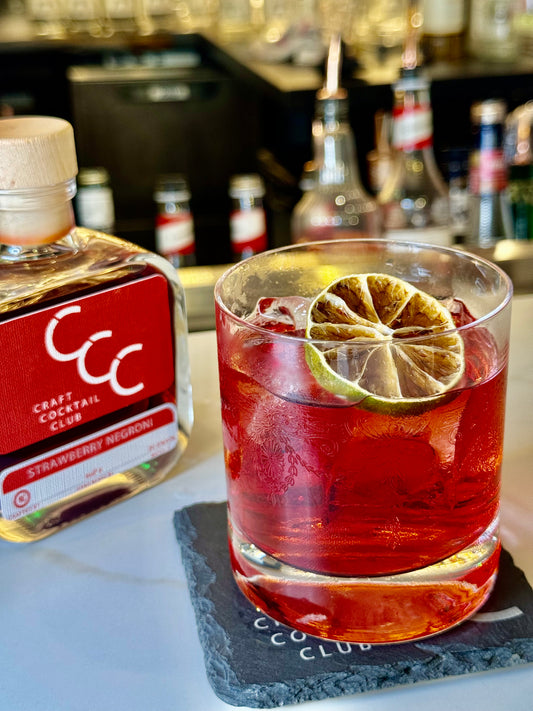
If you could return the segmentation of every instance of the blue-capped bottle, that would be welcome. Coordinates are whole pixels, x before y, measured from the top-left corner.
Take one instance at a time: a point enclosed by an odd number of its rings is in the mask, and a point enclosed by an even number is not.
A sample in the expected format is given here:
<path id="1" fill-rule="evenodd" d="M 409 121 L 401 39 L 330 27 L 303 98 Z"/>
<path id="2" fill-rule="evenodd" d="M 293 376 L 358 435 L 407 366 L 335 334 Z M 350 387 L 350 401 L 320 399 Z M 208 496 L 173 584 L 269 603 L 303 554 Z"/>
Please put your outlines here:
<path id="1" fill-rule="evenodd" d="M 475 102 L 471 107 L 471 123 L 473 139 L 473 146 L 469 158 L 469 190 L 470 196 L 469 225 L 465 241 L 467 245 L 485 248 L 489 248 L 502 239 L 514 239 L 513 222 L 508 187 L 508 170 L 505 160 L 503 144 L 504 123 L 506 116 L 506 103 L 499 99 L 490 99 L 485 101 Z"/>

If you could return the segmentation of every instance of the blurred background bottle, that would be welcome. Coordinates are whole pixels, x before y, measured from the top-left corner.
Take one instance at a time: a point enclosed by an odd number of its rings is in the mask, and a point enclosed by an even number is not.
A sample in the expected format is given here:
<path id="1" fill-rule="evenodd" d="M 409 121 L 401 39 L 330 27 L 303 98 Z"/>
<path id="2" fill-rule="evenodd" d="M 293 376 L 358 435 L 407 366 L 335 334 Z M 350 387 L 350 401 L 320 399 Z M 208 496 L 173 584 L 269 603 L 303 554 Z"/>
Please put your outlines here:
<path id="1" fill-rule="evenodd" d="M 155 186 L 154 195 L 157 211 L 155 223 L 155 233 L 156 251 L 170 261 L 176 268 L 194 265 L 196 261 L 195 256 L 195 244 L 194 223 L 190 208 L 190 201 L 191 195 L 187 179 L 180 174 L 159 175 Z"/>
<path id="2" fill-rule="evenodd" d="M 232 253 L 235 260 L 241 260 L 268 249 L 266 217 L 263 201 L 265 193 L 265 188 L 262 178 L 257 174 L 242 174 L 233 176 L 230 181 L 229 194 L 232 204 L 230 218 L 230 236 Z"/>
<path id="3" fill-rule="evenodd" d="M 518 39 L 520 55 L 529 58 L 533 57 L 533 3 L 529 0 L 517 0 L 517 6 L 515 10 L 513 20 L 514 32 Z"/>
<path id="4" fill-rule="evenodd" d="M 219 0 L 217 19 L 217 28 L 220 38 L 226 41 L 236 42 L 246 40 L 250 38 L 252 31 L 252 4 L 247 0 Z"/>
<path id="5" fill-rule="evenodd" d="M 419 65 L 420 58 L 418 41 L 422 21 L 415 2 L 411 4 L 409 15 L 409 28 L 402 59 L 401 77 L 393 86 L 394 97 L 393 108 L 393 136 L 392 141 L 396 156 L 393 169 L 378 196 L 378 200 L 383 209 L 385 234 L 390 238 L 421 241 L 448 246 L 452 243 L 448 189 L 437 167 L 433 151 L 433 125 L 430 98 L 430 84 L 423 74 Z"/>
<path id="6" fill-rule="evenodd" d="M 326 53 L 325 42 L 327 31 L 322 22 L 320 0 L 250 0 L 253 18 L 254 34 L 250 43 L 250 50 L 253 57 L 268 63 L 291 62 L 298 65 L 318 66 L 322 64 Z M 335 11 L 340 10 L 340 6 L 336 2 Z M 329 0 L 322 0 L 325 4 Z"/>
<path id="7" fill-rule="evenodd" d="M 353 15 L 353 34 L 354 50 L 358 61 L 365 70 L 390 70 L 396 73 L 401 63 L 401 55 L 407 32 L 407 22 L 408 0 L 359 0 L 353 4 L 355 8 Z"/>
<path id="8" fill-rule="evenodd" d="M 27 16 L 32 25 L 32 28 L 36 36 L 45 36 L 50 39 L 60 39 L 66 36 L 68 28 L 68 24 L 66 20 L 66 14 L 62 0 L 26 0 L 24 5 Z"/>
<path id="9" fill-rule="evenodd" d="M 391 132 L 392 118 L 390 113 L 383 110 L 378 110 L 374 117 L 374 133 L 375 147 L 367 155 L 368 175 L 369 187 L 374 194 L 378 194 L 382 189 L 393 166 L 394 160 L 394 154 L 391 145 Z"/>
<path id="10" fill-rule="evenodd" d="M 64 9 L 69 33 L 75 34 L 79 33 L 97 37 L 103 34 L 101 10 L 100 3 L 96 0 L 65 0 Z"/>
<path id="11" fill-rule="evenodd" d="M 348 237 L 379 236 L 381 231 L 379 208 L 376 202 L 365 190 L 360 179 L 356 155 L 355 140 L 349 123 L 347 91 L 339 86 L 341 55 L 340 35 L 334 35 L 331 40 L 328 57 L 326 83 L 317 94 L 314 120 L 312 126 L 313 158 L 315 177 L 315 183 L 303 196 L 294 209 L 292 217 L 292 242 L 299 242 Z"/>
<path id="12" fill-rule="evenodd" d="M 309 192 L 315 189 L 317 184 L 317 164 L 312 160 L 305 162 L 302 171 L 298 185 L 299 188 L 304 195 Z"/>
<path id="13" fill-rule="evenodd" d="M 464 47 L 466 26 L 465 7 L 464 0 L 423 0 L 422 6 L 423 10 L 423 21 L 422 52 L 425 62 L 429 63 L 441 61 L 453 61 L 458 59 L 463 55 Z"/>
<path id="14" fill-rule="evenodd" d="M 533 239 L 533 102 L 529 102 L 518 107 L 507 116 L 504 129 L 504 152 L 509 171 L 509 196 L 512 214 L 514 235 L 516 239 Z"/>
<path id="15" fill-rule="evenodd" d="M 495 99 L 473 103 L 471 110 L 471 121 L 474 147 L 470 154 L 469 167 L 470 223 L 465 243 L 472 246 L 490 247 L 500 240 L 514 238 L 511 210 L 507 185 L 507 169 L 504 158 L 503 143 L 503 129 L 506 116 L 506 105 L 504 101 Z"/>
<path id="16" fill-rule="evenodd" d="M 102 0 L 103 4 L 103 20 L 104 34 L 109 35 L 116 33 L 127 33 L 132 34 L 137 32 L 139 28 L 138 21 L 138 6 L 135 0 Z"/>
<path id="17" fill-rule="evenodd" d="M 77 178 L 78 189 L 76 199 L 75 208 L 78 224 L 84 227 L 112 234 L 115 228 L 115 220 L 114 201 L 109 174 L 106 168 L 100 167 L 80 168 Z"/>
<path id="18" fill-rule="evenodd" d="M 513 233 L 515 239 L 528 240 L 533 240 L 533 165 L 511 165 L 509 168 L 509 198 L 513 223 Z"/>
<path id="19" fill-rule="evenodd" d="M 517 10 L 517 0 L 471 0 L 468 43 L 470 54 L 484 61 L 503 62 L 512 62 L 519 56 L 519 44 L 516 31 L 515 18 Z"/>
<path id="20" fill-rule="evenodd" d="M 453 242 L 464 243 L 469 223 L 470 196 L 468 184 L 468 173 L 469 151 L 468 147 L 458 147 L 449 149 L 443 152 L 444 163 L 446 167 L 445 174 L 447 178 L 449 194 L 450 217 Z"/>

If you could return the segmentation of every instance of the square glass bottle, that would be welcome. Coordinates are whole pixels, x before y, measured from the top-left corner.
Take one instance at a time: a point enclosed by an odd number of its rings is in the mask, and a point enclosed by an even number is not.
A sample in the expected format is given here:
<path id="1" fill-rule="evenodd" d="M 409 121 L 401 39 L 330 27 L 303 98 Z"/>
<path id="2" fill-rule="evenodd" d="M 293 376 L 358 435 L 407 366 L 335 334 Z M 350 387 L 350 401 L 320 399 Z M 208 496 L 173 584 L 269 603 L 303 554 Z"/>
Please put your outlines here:
<path id="1" fill-rule="evenodd" d="M 76 189 L 77 165 L 73 129 L 67 121 L 50 117 L 19 117 L 0 120 L 0 330 L 4 346 L 0 359 L 0 397 L 6 416 L 0 426 L 0 537 L 14 541 L 34 541 L 162 481 L 187 446 L 193 420 L 184 293 L 175 270 L 165 259 L 119 238 L 75 226 L 72 202 Z"/>

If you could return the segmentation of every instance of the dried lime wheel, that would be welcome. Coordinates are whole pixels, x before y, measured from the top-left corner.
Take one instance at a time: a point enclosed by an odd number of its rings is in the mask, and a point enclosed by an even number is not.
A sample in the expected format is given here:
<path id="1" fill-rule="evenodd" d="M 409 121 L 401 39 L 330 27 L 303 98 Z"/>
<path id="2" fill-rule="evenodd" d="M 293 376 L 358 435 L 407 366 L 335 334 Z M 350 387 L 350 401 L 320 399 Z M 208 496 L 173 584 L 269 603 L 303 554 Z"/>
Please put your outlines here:
<path id="1" fill-rule="evenodd" d="M 345 276 L 334 281 L 315 298 L 309 309 L 306 336 L 315 342 L 306 345 L 306 359 L 315 378 L 327 390 L 359 403 L 367 409 L 395 414 L 413 412 L 432 404 L 459 383 L 464 371 L 464 345 L 448 309 L 438 300 L 403 280 L 389 275 L 372 273 Z"/>

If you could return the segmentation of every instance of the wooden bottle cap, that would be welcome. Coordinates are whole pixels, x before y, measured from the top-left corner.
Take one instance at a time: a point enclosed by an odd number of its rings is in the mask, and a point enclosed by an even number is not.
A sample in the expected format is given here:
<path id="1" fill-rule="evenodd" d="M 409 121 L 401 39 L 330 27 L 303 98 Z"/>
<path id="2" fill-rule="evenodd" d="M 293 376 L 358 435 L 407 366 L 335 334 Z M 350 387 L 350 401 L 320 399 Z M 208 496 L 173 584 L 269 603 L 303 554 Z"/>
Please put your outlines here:
<path id="1" fill-rule="evenodd" d="M 73 129 L 70 123 L 60 118 L 41 116 L 23 116 L 19 117 L 0 119 L 0 190 L 11 190 L 47 187 L 62 183 L 75 177 L 78 171 Z"/>

